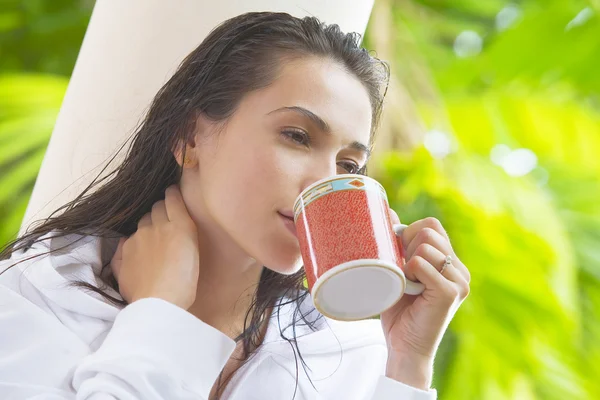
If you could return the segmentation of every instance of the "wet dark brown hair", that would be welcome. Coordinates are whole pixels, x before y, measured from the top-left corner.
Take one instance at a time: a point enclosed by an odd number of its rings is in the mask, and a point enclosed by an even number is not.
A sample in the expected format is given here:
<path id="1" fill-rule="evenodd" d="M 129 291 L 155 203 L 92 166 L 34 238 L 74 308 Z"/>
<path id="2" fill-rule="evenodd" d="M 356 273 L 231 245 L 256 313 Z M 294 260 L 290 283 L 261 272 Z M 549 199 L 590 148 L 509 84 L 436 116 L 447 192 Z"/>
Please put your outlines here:
<path id="1" fill-rule="evenodd" d="M 0 260 L 9 258 L 14 251 L 26 249 L 53 230 L 58 237 L 73 234 L 102 237 L 130 236 L 136 231 L 138 222 L 145 213 L 150 212 L 153 204 L 164 198 L 165 188 L 179 182 L 182 172 L 172 153 L 180 151 L 185 154 L 185 143 L 194 130 L 195 117 L 200 114 L 215 122 L 226 122 L 234 113 L 243 96 L 252 91 L 266 87 L 275 79 L 282 63 L 305 57 L 319 57 L 337 62 L 360 81 L 368 91 L 372 108 L 371 145 L 381 112 L 389 77 L 389 67 L 360 46 L 360 35 L 354 33 L 344 34 L 337 25 L 326 25 L 313 17 L 297 18 L 284 13 L 261 12 L 244 14 L 226 21 L 213 30 L 203 42 L 185 58 L 174 75 L 157 93 L 144 119 L 131 137 L 132 141 L 123 163 L 103 177 L 103 170 L 80 195 L 51 214 L 48 218 L 30 226 L 26 233 L 6 245 L 0 253 Z M 303 284 L 305 276 L 303 269 L 292 275 L 284 275 L 264 268 L 251 306 L 246 315 L 245 330 L 235 341 L 243 341 L 243 362 L 247 362 L 260 341 L 261 319 L 269 307 L 274 307 L 273 314 L 278 314 L 279 306 L 293 302 L 297 304 L 292 326 L 293 337 L 287 338 L 283 332 L 287 327 L 280 327 L 282 338 L 290 343 L 296 357 L 296 391 L 298 379 L 298 355 L 305 366 L 296 342 L 295 326 L 301 321 L 312 328 L 316 321 L 308 321 L 298 307 L 308 294 Z M 84 282 L 73 282 L 76 286 L 99 293 L 114 304 L 127 305 L 123 300 L 112 297 L 103 291 L 106 287 L 96 287 Z M 118 285 L 106 263 L 103 267 L 106 284 L 118 291 Z M 219 394 L 230 379 L 232 373 L 225 379 L 219 378 Z M 287 302 L 276 303 L 281 298 L 293 299 Z"/>

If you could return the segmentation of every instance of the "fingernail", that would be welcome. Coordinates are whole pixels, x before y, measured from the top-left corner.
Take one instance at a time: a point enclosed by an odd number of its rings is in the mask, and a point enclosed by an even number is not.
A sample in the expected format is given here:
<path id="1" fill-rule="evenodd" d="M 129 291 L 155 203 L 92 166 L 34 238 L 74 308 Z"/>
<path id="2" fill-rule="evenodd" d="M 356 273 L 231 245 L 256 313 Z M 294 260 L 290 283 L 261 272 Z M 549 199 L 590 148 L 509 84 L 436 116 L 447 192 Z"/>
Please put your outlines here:
<path id="1" fill-rule="evenodd" d="M 397 236 L 401 236 L 403 231 L 408 227 L 408 225 L 402 224 L 394 224 L 393 227 L 393 229 L 395 233 Z"/>

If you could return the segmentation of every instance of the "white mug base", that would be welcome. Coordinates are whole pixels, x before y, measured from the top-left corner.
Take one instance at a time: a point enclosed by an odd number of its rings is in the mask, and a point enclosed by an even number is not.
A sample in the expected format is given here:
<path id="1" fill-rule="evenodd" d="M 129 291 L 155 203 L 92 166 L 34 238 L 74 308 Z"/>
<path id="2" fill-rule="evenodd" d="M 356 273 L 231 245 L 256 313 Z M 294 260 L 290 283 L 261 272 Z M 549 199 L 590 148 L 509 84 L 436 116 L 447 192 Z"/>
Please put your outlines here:
<path id="1" fill-rule="evenodd" d="M 314 284 L 311 293 L 315 307 L 322 314 L 333 319 L 347 321 L 360 320 L 378 315 L 392 306 L 403 296 L 406 288 L 406 277 L 400 268 L 392 263 L 375 259 L 361 259 L 344 263 L 332 268 L 321 276 Z"/>

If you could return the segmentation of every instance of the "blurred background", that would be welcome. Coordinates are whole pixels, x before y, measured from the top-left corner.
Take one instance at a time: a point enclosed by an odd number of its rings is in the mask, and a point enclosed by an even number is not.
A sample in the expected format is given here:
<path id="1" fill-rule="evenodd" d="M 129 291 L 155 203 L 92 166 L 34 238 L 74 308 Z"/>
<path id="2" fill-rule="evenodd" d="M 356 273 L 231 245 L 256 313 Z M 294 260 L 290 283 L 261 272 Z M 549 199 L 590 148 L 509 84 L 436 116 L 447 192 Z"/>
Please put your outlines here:
<path id="1" fill-rule="evenodd" d="M 434 384 L 441 400 L 470 399 L 600 399 L 600 72 L 600 0 L 376 0 L 364 44 L 391 65 L 392 79 L 370 174 L 383 183 L 394 207 L 406 224 L 430 215 L 439 218 L 448 230 L 456 251 L 473 273 L 472 293 L 459 311 L 443 341 L 436 364 Z M 15 236 L 18 231 L 59 110 L 95 2 L 88 0 L 5 0 L 0 3 L 0 247 Z"/>

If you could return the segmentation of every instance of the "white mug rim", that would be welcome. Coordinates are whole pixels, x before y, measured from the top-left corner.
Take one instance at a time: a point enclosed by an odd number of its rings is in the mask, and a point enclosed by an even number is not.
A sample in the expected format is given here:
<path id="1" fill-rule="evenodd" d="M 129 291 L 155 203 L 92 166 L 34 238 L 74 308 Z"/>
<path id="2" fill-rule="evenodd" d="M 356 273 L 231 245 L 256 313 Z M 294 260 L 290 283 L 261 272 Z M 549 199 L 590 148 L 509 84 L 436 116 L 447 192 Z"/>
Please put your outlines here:
<path id="1" fill-rule="evenodd" d="M 319 312 L 329 318 L 345 321 L 354 321 L 360 319 L 368 318 L 386 311 L 394 305 L 406 292 L 408 279 L 406 279 L 404 271 L 397 265 L 391 261 L 379 259 L 358 259 L 344 262 L 340 264 L 336 265 L 324 272 L 320 276 L 316 277 L 313 287 L 310 291 L 315 307 Z M 384 269 L 392 273 L 398 277 L 400 281 L 400 290 L 395 301 L 375 314 L 367 317 L 355 318 L 345 318 L 328 313 L 318 301 L 318 293 L 322 285 L 332 277 L 347 270 L 357 268 L 362 268 L 364 267 L 371 268 L 375 267 Z"/>
<path id="2" fill-rule="evenodd" d="M 315 187 L 322 184 L 330 181 L 334 181 L 339 179 L 352 178 L 357 178 L 369 180 L 383 188 L 383 185 L 373 178 L 366 175 L 354 174 L 341 174 L 333 176 L 327 177 L 314 182 L 303 190 L 296 198 L 294 202 L 292 210 L 295 210 L 298 203 L 303 197 L 304 195 Z"/>

